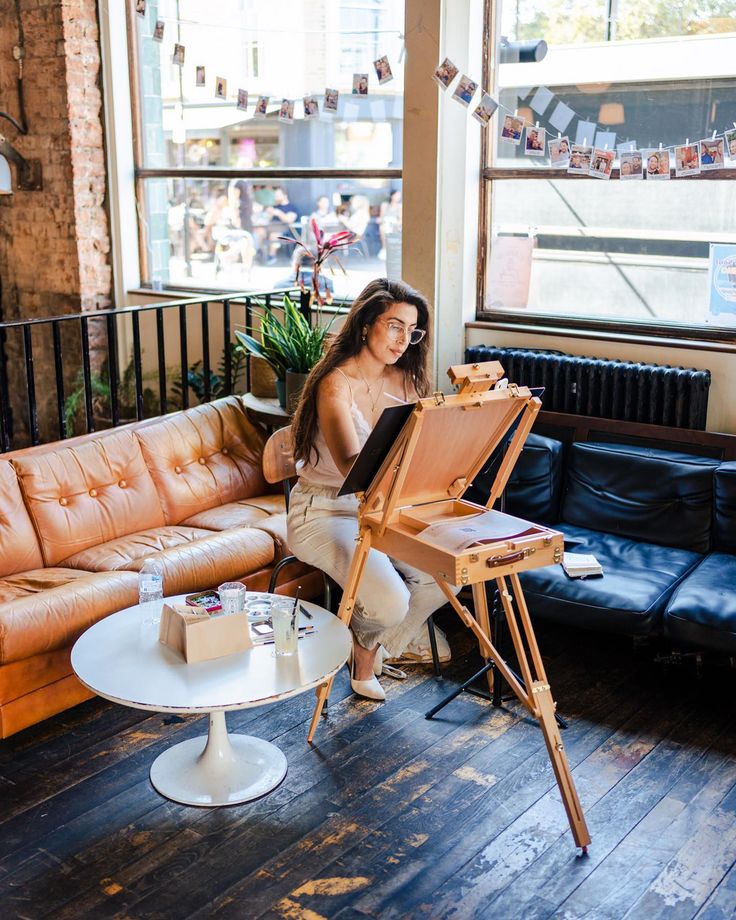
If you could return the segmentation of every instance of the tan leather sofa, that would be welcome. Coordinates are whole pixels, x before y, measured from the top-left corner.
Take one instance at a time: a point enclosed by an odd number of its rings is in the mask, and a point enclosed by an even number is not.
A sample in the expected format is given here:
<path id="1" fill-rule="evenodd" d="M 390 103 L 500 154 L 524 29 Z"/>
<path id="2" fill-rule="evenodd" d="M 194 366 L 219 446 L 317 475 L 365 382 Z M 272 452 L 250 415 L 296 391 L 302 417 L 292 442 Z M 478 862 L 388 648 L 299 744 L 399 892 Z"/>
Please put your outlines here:
<path id="1" fill-rule="evenodd" d="M 77 637 L 94 622 L 137 601 L 137 571 L 150 555 L 163 563 L 165 595 L 209 589 L 227 580 L 244 580 L 250 590 L 265 590 L 273 567 L 286 551 L 284 501 L 263 479 L 261 464 L 264 435 L 250 423 L 239 397 L 230 397 L 156 420 L 7 454 L 0 459 L 0 737 L 5 737 L 89 698 L 92 694 L 78 682 L 70 667 L 70 650 Z M 306 596 L 315 596 L 322 582 L 314 571 L 297 568 L 281 589 L 291 593 L 299 581 Z"/>

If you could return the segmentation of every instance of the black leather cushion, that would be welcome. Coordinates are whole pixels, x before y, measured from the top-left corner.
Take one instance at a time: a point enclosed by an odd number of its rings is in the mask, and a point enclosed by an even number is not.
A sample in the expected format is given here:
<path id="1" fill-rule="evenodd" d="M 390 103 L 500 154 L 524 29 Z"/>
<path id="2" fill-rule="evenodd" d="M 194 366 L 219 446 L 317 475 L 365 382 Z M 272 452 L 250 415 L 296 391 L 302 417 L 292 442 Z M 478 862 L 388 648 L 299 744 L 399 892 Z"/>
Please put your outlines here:
<path id="1" fill-rule="evenodd" d="M 534 522 L 552 523 L 559 520 L 560 504 L 563 480 L 562 468 L 563 454 L 563 446 L 561 442 L 551 438 L 530 434 L 510 478 L 506 491 L 506 512 Z"/>
<path id="2" fill-rule="evenodd" d="M 664 615 L 665 633 L 672 639 L 697 647 L 710 649 L 730 654 L 736 654 L 736 556 L 713 552 L 682 582 L 669 603 Z"/>
<path id="3" fill-rule="evenodd" d="M 702 559 L 701 555 L 690 551 L 637 542 L 624 538 L 564 524 L 558 525 L 565 535 L 567 551 L 594 554 L 603 567 L 604 575 L 582 579 L 570 579 L 559 564 L 529 571 L 520 576 L 532 615 L 597 630 L 635 635 L 646 635 L 660 628 L 663 611 L 672 593 L 682 579 Z"/>
<path id="4" fill-rule="evenodd" d="M 715 504 L 714 527 L 714 549 L 728 552 L 736 553 L 736 461 L 729 461 L 721 464 L 715 475 Z"/>
<path id="5" fill-rule="evenodd" d="M 598 443 L 576 443 L 570 448 L 561 520 L 577 526 L 590 528 L 645 542 L 686 549 L 704 553 L 710 549 L 714 474 L 719 464 L 715 459 L 630 445 Z"/>
<path id="6" fill-rule="evenodd" d="M 507 485 L 505 510 L 509 513 L 534 522 L 552 523 L 558 521 L 563 479 L 562 464 L 564 447 L 560 441 L 530 433 Z M 480 504 L 487 502 L 492 484 L 498 471 L 502 457 L 500 452 L 492 457 L 466 492 L 465 497 Z"/>

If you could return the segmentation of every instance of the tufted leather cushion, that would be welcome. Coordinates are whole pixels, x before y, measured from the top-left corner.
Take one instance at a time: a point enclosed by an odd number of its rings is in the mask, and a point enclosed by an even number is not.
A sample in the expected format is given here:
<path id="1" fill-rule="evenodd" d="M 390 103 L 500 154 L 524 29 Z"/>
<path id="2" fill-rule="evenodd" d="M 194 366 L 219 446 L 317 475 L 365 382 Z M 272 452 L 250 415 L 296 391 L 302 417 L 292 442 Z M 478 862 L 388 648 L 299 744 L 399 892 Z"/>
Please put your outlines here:
<path id="1" fill-rule="evenodd" d="M 13 461 L 20 480 L 26 504 L 40 539 L 45 564 L 52 567 L 70 555 L 130 533 L 164 524 L 163 514 L 153 481 L 146 467 L 136 436 L 131 432 L 116 432 L 74 448 L 61 448 L 51 453 L 24 456 Z"/>
<path id="2" fill-rule="evenodd" d="M 105 560 L 114 556 L 118 570 L 126 569 L 135 572 L 140 569 L 145 559 L 152 558 L 160 562 L 163 569 L 164 594 L 171 595 L 213 588 L 225 581 L 247 577 L 251 573 L 273 562 L 275 555 L 275 546 L 272 538 L 264 532 L 253 528 L 240 528 L 233 531 L 218 533 L 191 530 L 193 538 L 157 552 L 151 552 L 151 535 L 136 535 L 123 546 L 118 543 L 112 548 L 101 546 L 99 561 L 89 558 L 92 565 L 101 566 Z M 174 528 L 181 533 L 187 528 Z M 204 534 L 194 538 L 195 533 Z"/>
<path id="3" fill-rule="evenodd" d="M 529 571 L 520 576 L 532 614 L 567 624 L 605 631 L 636 635 L 646 635 L 660 628 L 662 614 L 670 596 L 680 582 L 703 557 L 688 550 L 668 548 L 563 524 L 558 526 L 565 533 L 566 551 L 594 554 L 603 567 L 604 576 L 570 580 L 559 564 Z"/>
<path id="4" fill-rule="evenodd" d="M 4 598 L 0 606 L 0 665 L 62 648 L 73 643 L 84 630 L 107 615 L 137 602 L 137 576 L 130 572 L 109 572 L 92 574 L 63 568 L 47 568 L 15 575 L 0 580 L 0 597 Z"/>
<path id="5" fill-rule="evenodd" d="M 672 598 L 665 612 L 664 621 L 666 635 L 675 640 L 698 647 L 710 649 L 732 655 L 736 654 L 736 556 L 716 552 L 709 555 L 682 583 Z"/>
<path id="6" fill-rule="evenodd" d="M 531 433 L 528 437 L 505 491 L 506 510 L 510 513 L 532 521 L 552 523 L 559 519 L 560 503 L 563 479 L 562 465 L 563 461 L 563 444 L 557 440 Z M 488 461 L 466 493 L 464 497 L 479 504 L 485 504 L 503 458 L 500 450 Z"/>
<path id="7" fill-rule="evenodd" d="M 261 522 L 265 521 L 274 513 L 283 512 L 285 503 L 283 496 L 273 495 L 253 499 L 249 498 L 238 502 L 233 502 L 201 512 L 181 522 L 182 525 L 219 531 L 244 526 L 256 526 Z"/>
<path id="8" fill-rule="evenodd" d="M 10 575 L 30 569 L 43 567 L 43 560 L 32 522 L 24 505 L 15 470 L 9 462 L 0 460 L 0 576 Z"/>
<path id="9" fill-rule="evenodd" d="M 715 473 L 714 538 L 714 549 L 732 553 L 736 553 L 736 461 L 723 462 Z"/>
<path id="10" fill-rule="evenodd" d="M 147 465 L 155 482 L 164 510 L 167 523 L 178 524 L 205 510 L 268 491 L 261 469 L 264 437 L 248 420 L 241 402 L 237 397 L 229 397 L 173 415 L 154 426 L 139 430 L 137 434 Z"/>
<path id="11" fill-rule="evenodd" d="M 539 435 L 530 434 L 508 483 L 506 491 L 506 509 L 508 513 L 536 522 L 554 523 L 559 520 L 560 504 L 563 481 L 562 467 L 563 459 L 563 444 L 557 440 Z"/>
<path id="12" fill-rule="evenodd" d="M 188 527 L 161 527 L 128 535 L 85 550 L 63 560 L 63 564 L 71 568 L 93 571 L 137 570 L 139 561 L 152 554 L 188 544 L 200 538 L 210 536 L 210 531 Z"/>
<path id="13" fill-rule="evenodd" d="M 597 443 L 576 443 L 571 446 L 561 519 L 568 523 L 642 541 L 704 553 L 710 549 L 714 474 L 719 462 L 709 458 L 629 445 Z"/>

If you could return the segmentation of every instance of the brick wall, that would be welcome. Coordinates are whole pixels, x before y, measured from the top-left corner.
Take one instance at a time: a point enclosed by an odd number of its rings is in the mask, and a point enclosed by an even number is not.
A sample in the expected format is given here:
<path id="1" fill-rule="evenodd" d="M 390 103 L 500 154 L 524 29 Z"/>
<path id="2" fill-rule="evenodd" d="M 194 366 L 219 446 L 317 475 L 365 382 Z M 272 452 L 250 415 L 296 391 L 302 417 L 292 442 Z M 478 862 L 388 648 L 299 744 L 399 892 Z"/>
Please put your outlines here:
<path id="1" fill-rule="evenodd" d="M 0 118 L 0 130 L 24 157 L 40 159 L 43 171 L 43 191 L 31 192 L 16 191 L 10 196 L 0 196 L 0 278 L 2 282 L 2 318 L 7 320 L 75 312 L 109 305 L 111 296 L 110 239 L 105 203 L 106 179 L 100 84 L 100 58 L 96 3 L 92 0 L 20 0 L 26 54 L 23 75 L 29 134 L 21 136 L 9 122 Z M 0 0 L 0 106 L 19 120 L 16 84 L 18 69 L 11 52 L 18 39 L 14 0 Z M 33 343 L 42 426 L 55 424 L 52 400 L 54 393 L 42 383 L 52 363 L 42 334 L 37 349 Z M 23 395 L 10 386 L 10 395 L 20 406 L 14 414 L 17 426 L 23 426 Z M 75 343 L 70 339 L 65 367 L 67 374 L 76 374 Z M 6 348 L 10 365 L 16 366 L 20 346 L 9 337 Z"/>

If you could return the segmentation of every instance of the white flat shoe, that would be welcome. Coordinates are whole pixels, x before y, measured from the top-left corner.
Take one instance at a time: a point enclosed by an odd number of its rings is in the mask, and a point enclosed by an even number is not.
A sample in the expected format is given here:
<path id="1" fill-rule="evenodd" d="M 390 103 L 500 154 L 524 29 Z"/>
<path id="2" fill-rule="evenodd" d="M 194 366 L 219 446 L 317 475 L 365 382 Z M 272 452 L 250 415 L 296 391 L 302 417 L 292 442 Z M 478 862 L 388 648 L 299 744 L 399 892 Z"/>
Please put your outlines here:
<path id="1" fill-rule="evenodd" d="M 385 692 L 375 675 L 367 680 L 361 680 L 355 679 L 353 675 L 354 661 L 352 651 L 347 661 L 350 673 L 350 681 L 351 687 L 354 693 L 359 696 L 377 701 L 384 701 L 386 698 Z"/>

